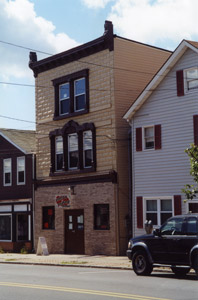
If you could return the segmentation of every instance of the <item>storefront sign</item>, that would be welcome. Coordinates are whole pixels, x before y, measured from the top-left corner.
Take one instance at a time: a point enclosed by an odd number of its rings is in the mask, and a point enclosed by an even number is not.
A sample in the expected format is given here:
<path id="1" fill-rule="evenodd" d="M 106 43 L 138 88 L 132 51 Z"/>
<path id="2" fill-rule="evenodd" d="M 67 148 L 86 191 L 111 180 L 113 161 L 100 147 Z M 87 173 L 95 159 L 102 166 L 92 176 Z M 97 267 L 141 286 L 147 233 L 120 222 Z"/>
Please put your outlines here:
<path id="1" fill-rule="evenodd" d="M 56 197 L 56 203 L 58 207 L 69 207 L 70 205 L 70 200 L 68 196 L 66 195 L 59 195 L 57 196 Z"/>

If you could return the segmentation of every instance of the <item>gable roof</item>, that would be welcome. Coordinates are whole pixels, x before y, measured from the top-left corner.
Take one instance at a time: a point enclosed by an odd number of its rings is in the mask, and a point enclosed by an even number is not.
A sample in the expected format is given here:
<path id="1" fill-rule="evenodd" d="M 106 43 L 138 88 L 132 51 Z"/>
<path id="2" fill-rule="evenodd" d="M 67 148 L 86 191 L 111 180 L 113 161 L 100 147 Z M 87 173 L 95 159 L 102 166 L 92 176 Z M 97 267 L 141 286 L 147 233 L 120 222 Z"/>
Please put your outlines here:
<path id="1" fill-rule="evenodd" d="M 4 138 L 10 143 L 21 151 L 25 154 L 29 154 L 37 152 L 36 151 L 36 132 L 34 131 L 26 130 L 6 129 L 1 129 L 0 127 L 0 135 Z"/>
<path id="2" fill-rule="evenodd" d="M 182 56 L 188 48 L 189 48 L 194 51 L 198 54 L 198 42 L 183 40 L 172 54 L 167 60 L 161 68 L 141 93 L 125 114 L 125 115 L 122 117 L 128 121 L 131 119 L 136 112 L 143 104 L 148 98 L 156 88 L 163 80 L 169 72 L 177 62 Z"/>

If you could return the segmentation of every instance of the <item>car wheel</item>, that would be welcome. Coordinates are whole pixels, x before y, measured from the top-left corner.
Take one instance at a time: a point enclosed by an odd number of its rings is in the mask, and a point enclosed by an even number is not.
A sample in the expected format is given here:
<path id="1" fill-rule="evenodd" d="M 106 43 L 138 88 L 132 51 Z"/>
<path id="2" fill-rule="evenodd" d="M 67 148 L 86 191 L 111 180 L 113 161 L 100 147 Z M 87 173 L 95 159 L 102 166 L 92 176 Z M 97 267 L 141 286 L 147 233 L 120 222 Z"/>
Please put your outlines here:
<path id="1" fill-rule="evenodd" d="M 175 275 L 179 277 L 180 276 L 185 276 L 190 270 L 190 268 L 188 267 L 171 267 L 172 270 Z"/>
<path id="2" fill-rule="evenodd" d="M 193 267 L 195 271 L 197 279 L 198 279 L 198 254 L 197 251 L 194 257 Z"/>
<path id="3" fill-rule="evenodd" d="M 147 254 L 143 251 L 140 250 L 140 251 L 135 252 L 132 258 L 132 265 L 134 272 L 138 275 L 150 275 L 153 269 L 153 267 L 151 263 L 149 262 Z"/>

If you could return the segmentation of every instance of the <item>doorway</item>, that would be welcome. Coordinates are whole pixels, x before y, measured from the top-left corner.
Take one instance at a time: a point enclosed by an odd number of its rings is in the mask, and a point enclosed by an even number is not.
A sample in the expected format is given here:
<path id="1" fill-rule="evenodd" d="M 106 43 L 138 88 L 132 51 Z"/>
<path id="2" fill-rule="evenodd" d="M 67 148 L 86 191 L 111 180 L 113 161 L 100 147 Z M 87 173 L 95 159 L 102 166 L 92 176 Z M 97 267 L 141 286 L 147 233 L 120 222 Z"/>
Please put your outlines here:
<path id="1" fill-rule="evenodd" d="M 65 213 L 65 253 L 68 254 L 84 254 L 84 211 L 80 209 L 78 210 L 66 210 Z"/>

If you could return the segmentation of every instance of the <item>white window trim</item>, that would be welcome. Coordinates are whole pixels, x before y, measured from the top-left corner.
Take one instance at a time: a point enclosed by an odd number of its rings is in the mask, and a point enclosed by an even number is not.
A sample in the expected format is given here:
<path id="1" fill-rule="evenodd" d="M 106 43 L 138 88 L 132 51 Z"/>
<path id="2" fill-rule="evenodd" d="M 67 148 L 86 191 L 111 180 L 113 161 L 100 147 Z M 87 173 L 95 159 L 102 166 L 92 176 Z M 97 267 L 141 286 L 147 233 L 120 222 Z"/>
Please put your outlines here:
<path id="1" fill-rule="evenodd" d="M 68 134 L 68 169 L 71 170 L 76 170 L 79 168 L 77 167 L 72 167 L 74 168 L 70 167 L 70 152 L 74 152 L 72 151 L 70 151 L 70 145 L 69 140 L 70 136 L 76 136 L 77 138 L 78 147 L 77 151 L 79 152 L 79 138 L 78 133 L 71 133 L 73 134 Z M 79 160 L 79 157 L 78 158 Z"/>
<path id="2" fill-rule="evenodd" d="M 198 69 L 198 66 L 193 66 L 195 67 L 188 68 L 183 70 L 184 74 L 184 88 L 185 94 L 192 93 L 196 91 L 196 93 L 198 88 L 193 88 L 195 89 L 191 88 L 193 89 L 188 89 L 187 82 L 187 77 L 186 75 L 187 71 L 193 70 L 194 69 Z"/>
<path id="3" fill-rule="evenodd" d="M 21 157 L 17 157 L 17 185 L 25 185 L 25 184 L 26 180 L 25 182 L 26 174 L 26 165 L 25 156 Z M 24 160 L 24 181 L 23 182 L 19 182 L 19 172 L 18 163 L 19 158 L 20 159 L 23 158 Z"/>
<path id="4" fill-rule="evenodd" d="M 11 186 L 12 184 L 12 159 L 10 158 L 6 158 L 8 159 L 4 159 L 3 162 L 3 185 L 6 186 Z M 10 160 L 11 161 L 10 174 L 10 183 L 5 183 L 5 172 L 6 174 L 4 165 L 6 160 Z"/>
<path id="5" fill-rule="evenodd" d="M 61 103 L 62 101 L 70 99 L 70 94 L 69 97 L 64 98 L 60 98 L 60 90 L 61 86 L 68 84 L 69 88 L 70 91 L 70 83 L 69 82 L 65 82 L 65 83 L 59 85 L 59 114 L 60 116 L 67 115 L 71 112 L 70 111 L 66 113 L 61 113 Z"/>
<path id="6" fill-rule="evenodd" d="M 172 200 L 172 216 L 174 216 L 174 210 L 175 212 L 174 203 L 174 197 L 172 196 L 164 196 L 160 197 L 143 197 L 143 221 L 145 224 L 146 218 L 146 200 L 158 200 L 159 203 L 160 201 L 161 200 Z M 157 221 L 158 225 L 153 225 L 153 228 L 159 228 L 162 224 L 160 222 L 160 212 L 161 212 L 159 208 L 159 205 L 157 205 Z"/>
<path id="7" fill-rule="evenodd" d="M 0 239 L 1 242 L 11 242 L 12 240 L 12 214 L 2 214 L 1 212 L 0 216 L 11 216 L 11 239 L 9 240 L 2 240 Z"/>
<path id="8" fill-rule="evenodd" d="M 55 171 L 62 171 L 62 169 L 58 169 L 57 166 L 57 156 L 58 154 L 62 154 L 64 157 L 64 151 L 63 149 L 61 153 L 61 151 L 57 151 L 57 140 L 61 138 L 62 138 L 62 144 L 63 142 L 63 137 L 61 136 L 56 136 L 55 139 Z"/>
<path id="9" fill-rule="evenodd" d="M 74 89 L 74 111 L 77 112 L 85 110 L 85 108 L 84 108 L 77 110 L 76 107 L 76 97 L 81 95 L 85 95 L 85 104 L 86 102 L 86 78 L 84 77 L 80 78 L 79 78 L 75 80 L 74 81 L 74 87 L 73 85 Z M 82 80 L 83 78 L 85 81 L 85 91 L 82 93 L 76 94 L 75 91 L 75 82 Z"/>
<path id="10" fill-rule="evenodd" d="M 152 125 L 149 125 L 142 127 L 142 139 L 143 151 L 151 151 L 155 150 L 155 127 L 152 123 Z M 154 147 L 149 149 L 146 148 L 145 137 L 145 129 L 147 128 L 151 128 L 149 127 L 153 127 L 154 135 L 153 134 L 154 142 Z"/>

